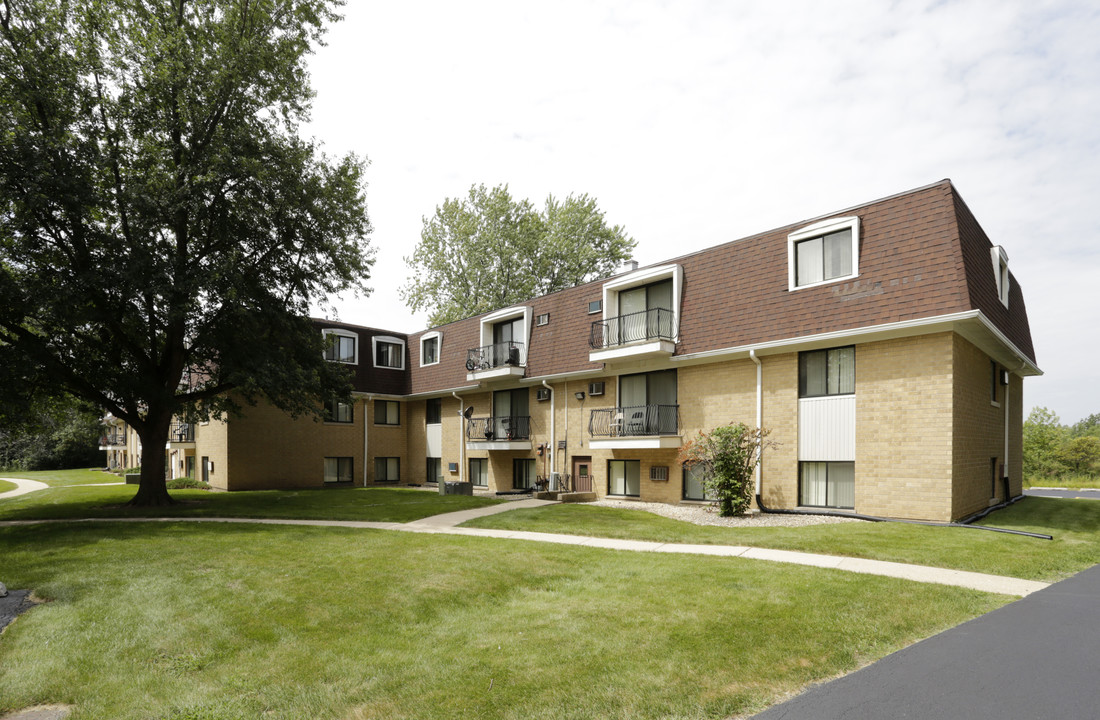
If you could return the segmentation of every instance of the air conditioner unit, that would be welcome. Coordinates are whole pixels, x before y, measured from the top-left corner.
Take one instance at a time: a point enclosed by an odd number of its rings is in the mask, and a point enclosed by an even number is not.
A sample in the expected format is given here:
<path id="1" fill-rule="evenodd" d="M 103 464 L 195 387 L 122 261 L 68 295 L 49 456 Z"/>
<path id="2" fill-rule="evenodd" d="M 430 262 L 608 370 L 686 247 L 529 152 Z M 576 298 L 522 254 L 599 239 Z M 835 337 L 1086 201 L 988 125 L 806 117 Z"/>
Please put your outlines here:
<path id="1" fill-rule="evenodd" d="M 542 387 L 544 388 L 537 388 L 536 395 L 537 401 L 549 401 L 551 393 L 549 388 Z"/>
<path id="2" fill-rule="evenodd" d="M 557 491 L 561 484 L 561 473 L 557 472 L 551 472 L 550 475 L 549 486 L 549 490 L 553 491 Z"/>
<path id="3" fill-rule="evenodd" d="M 602 380 L 598 382 L 593 382 L 589 383 L 588 396 L 599 396 L 604 394 L 604 388 L 605 384 Z"/>

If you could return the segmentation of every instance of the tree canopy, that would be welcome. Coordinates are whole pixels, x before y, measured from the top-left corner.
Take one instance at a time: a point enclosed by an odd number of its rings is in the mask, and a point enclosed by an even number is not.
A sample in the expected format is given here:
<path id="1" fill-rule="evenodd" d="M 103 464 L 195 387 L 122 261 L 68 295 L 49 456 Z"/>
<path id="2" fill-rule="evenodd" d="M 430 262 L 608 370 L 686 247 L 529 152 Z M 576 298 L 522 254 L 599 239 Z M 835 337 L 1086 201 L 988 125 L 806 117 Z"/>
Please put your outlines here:
<path id="1" fill-rule="evenodd" d="M 362 175 L 366 162 L 356 157 L 327 158 L 315 142 L 298 137 L 312 97 L 304 60 L 336 16 L 337 0 L 28 0 L 0 5 L 0 369 L 0 398 L 13 399 L 70 393 L 130 423 L 149 451 L 164 447 L 173 414 L 207 415 L 236 410 L 262 396 L 291 413 L 318 411 L 321 396 L 347 393 L 347 377 L 322 358 L 322 340 L 306 316 L 312 302 L 349 289 L 364 291 L 372 261 Z M 161 462 L 145 462 L 136 503 L 168 503 Z"/>
<path id="2" fill-rule="evenodd" d="M 586 194 L 567 196 L 563 201 L 549 196 L 541 213 L 529 200 L 514 200 L 505 184 L 489 189 L 481 185 L 472 186 L 466 198 L 446 198 L 431 218 L 424 217 L 421 238 L 411 257 L 404 258 L 413 275 L 401 291 L 402 298 L 413 311 L 429 310 L 429 324 L 440 325 L 607 276 L 631 258 L 636 243 L 621 226 L 609 226 L 595 200 Z"/>

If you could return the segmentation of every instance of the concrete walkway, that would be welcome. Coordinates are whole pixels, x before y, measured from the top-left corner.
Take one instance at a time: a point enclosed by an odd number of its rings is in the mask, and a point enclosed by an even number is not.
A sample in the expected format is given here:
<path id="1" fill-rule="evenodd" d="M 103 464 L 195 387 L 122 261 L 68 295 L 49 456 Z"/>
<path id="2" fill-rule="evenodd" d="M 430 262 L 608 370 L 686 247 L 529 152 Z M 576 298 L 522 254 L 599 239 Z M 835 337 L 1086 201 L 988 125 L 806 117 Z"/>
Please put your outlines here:
<path id="1" fill-rule="evenodd" d="M 1063 499 L 1100 499 L 1100 489 L 1093 489 L 1089 488 L 1083 489 L 1050 488 L 1031 488 L 1024 491 L 1024 495 L 1034 497 L 1060 498 Z"/>
<path id="2" fill-rule="evenodd" d="M 4 492 L 0 492 L 0 499 L 18 496 L 40 490 L 47 489 L 49 485 L 38 481 L 14 478 L 7 478 L 5 477 L 0 479 L 17 485 L 17 489 Z"/>
<path id="3" fill-rule="evenodd" d="M 1000 720 L 1006 718 L 1038 718 L 1079 719 L 1100 717 L 1100 687 L 1096 677 L 1100 647 L 1100 564 L 1049 588 L 908 647 L 847 676 L 817 686 L 756 716 L 753 720 L 837 720 L 853 718 L 920 718 L 924 720 Z"/>
<path id="4" fill-rule="evenodd" d="M 352 521 L 216 518 L 111 518 L 80 520 L 36 520 L 0 522 L 0 527 L 55 522 L 211 522 L 356 528 L 520 540 L 618 550 L 732 557 L 787 563 L 974 589 L 979 591 L 1023 597 L 1048 587 L 1048 583 L 980 573 L 893 562 L 741 546 L 666 543 L 550 533 L 455 527 L 463 522 L 516 509 L 542 507 L 556 502 L 530 499 L 437 515 L 407 523 Z"/>

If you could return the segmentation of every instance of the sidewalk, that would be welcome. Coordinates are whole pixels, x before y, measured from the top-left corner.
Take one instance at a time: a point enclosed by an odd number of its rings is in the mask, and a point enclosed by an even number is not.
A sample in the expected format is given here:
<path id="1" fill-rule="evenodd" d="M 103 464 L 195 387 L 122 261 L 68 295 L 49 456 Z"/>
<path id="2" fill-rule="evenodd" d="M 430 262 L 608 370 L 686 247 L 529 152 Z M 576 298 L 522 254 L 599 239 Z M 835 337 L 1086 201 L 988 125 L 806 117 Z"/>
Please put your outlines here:
<path id="1" fill-rule="evenodd" d="M 40 490 L 46 489 L 50 486 L 42 482 L 31 480 L 4 477 L 0 479 L 17 485 L 17 489 L 4 492 L 0 492 L 0 499 L 19 496 Z"/>
<path id="2" fill-rule="evenodd" d="M 1034 594 L 915 644 L 847 676 L 811 688 L 795 698 L 755 716 L 753 720 L 835 720 L 854 718 L 920 718 L 924 720 L 1000 720 L 1004 718 L 1055 718 L 1078 719 L 1100 717 L 1100 689 L 1096 676 L 1100 655 L 1100 564 Z"/>
<path id="3" fill-rule="evenodd" d="M 1023 597 L 1048 587 L 1048 583 L 1002 576 L 894 562 L 742 546 L 670 543 L 536 532 L 455 527 L 468 520 L 518 509 L 542 507 L 557 501 L 528 499 L 438 515 L 407 523 L 354 521 L 216 518 L 112 518 L 77 520 L 0 521 L 0 527 L 55 522 L 211 522 L 356 528 L 434 534 L 443 534 L 550 543 L 618 550 L 732 557 L 794 564 L 974 589 L 979 591 Z"/>

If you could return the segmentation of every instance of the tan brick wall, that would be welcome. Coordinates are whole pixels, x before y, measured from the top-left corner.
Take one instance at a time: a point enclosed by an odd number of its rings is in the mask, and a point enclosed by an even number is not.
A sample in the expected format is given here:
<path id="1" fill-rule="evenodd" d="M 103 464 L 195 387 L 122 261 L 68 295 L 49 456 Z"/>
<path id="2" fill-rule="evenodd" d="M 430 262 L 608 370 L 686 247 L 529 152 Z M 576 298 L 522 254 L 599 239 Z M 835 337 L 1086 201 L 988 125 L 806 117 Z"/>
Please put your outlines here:
<path id="1" fill-rule="evenodd" d="M 1020 452 L 1022 439 L 1022 379 L 1010 374 L 1009 397 L 1006 405 L 1005 387 L 998 385 L 996 404 L 992 399 L 990 383 L 991 359 L 963 337 L 954 336 L 955 372 L 954 412 L 955 424 L 953 455 L 954 474 L 952 519 L 958 519 L 985 509 L 992 500 L 1004 501 L 1004 491 L 998 468 L 996 486 L 991 488 L 991 460 L 995 457 L 999 467 L 1004 461 L 1005 433 L 1005 413 L 1009 415 L 1009 458 L 1007 470 L 1010 478 L 1010 496 L 1022 492 L 1022 456 Z"/>
<path id="2" fill-rule="evenodd" d="M 762 495 L 765 506 L 771 508 L 792 508 L 798 505 L 798 356 L 796 352 L 761 357 L 763 406 L 762 426 L 771 432 L 767 439 L 773 445 L 765 450 L 761 470 Z M 755 368 L 753 368 L 752 391 L 755 396 Z M 755 410 L 752 417 L 755 424 Z"/>
<path id="3" fill-rule="evenodd" d="M 213 419 L 208 422 L 196 424 L 196 479 L 202 479 L 202 458 L 207 457 L 213 464 L 213 470 L 210 474 L 208 479 L 211 486 L 224 490 L 230 489 L 230 479 L 231 469 L 227 461 L 228 457 L 228 442 L 227 423 L 223 420 Z"/>
<path id="4" fill-rule="evenodd" d="M 858 345 L 856 351 L 856 422 L 855 511 L 863 514 L 941 520 L 950 520 L 952 501 L 952 366 L 954 358 L 953 333 L 938 334 Z"/>
<path id="5" fill-rule="evenodd" d="M 353 457 L 353 484 L 361 484 L 363 464 L 363 402 L 356 402 L 353 412 L 354 423 L 327 423 L 308 415 L 295 419 L 268 403 L 262 402 L 253 407 L 246 407 L 244 417 L 230 419 L 228 423 L 228 490 L 324 487 L 324 457 Z"/>

